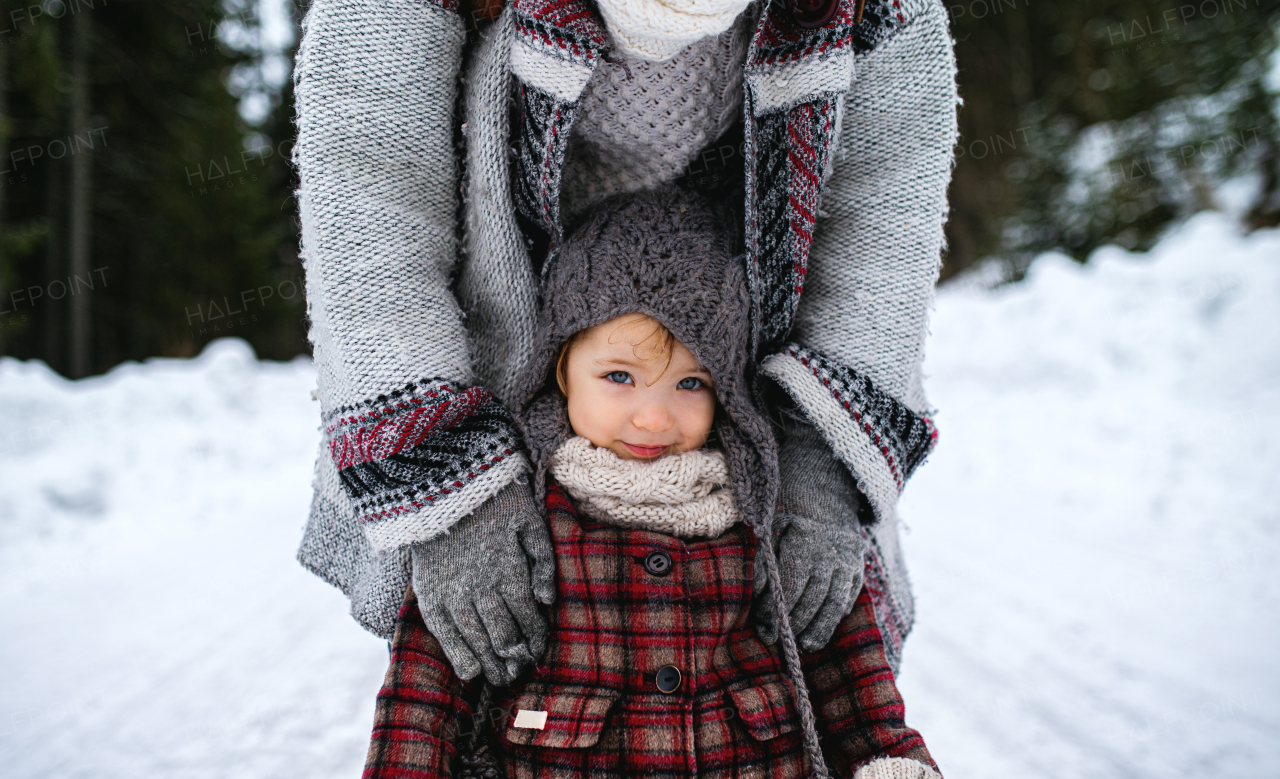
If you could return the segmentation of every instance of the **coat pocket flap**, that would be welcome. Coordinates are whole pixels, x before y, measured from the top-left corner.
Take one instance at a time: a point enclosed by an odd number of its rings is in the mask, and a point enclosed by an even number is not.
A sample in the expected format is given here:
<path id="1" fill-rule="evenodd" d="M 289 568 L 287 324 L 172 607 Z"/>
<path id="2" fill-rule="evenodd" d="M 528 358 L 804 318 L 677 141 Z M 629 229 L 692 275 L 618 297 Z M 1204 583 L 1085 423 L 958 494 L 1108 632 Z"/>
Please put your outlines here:
<path id="1" fill-rule="evenodd" d="M 505 733 L 507 743 L 531 746 L 561 748 L 589 748 L 597 743 L 609 709 L 620 696 L 618 691 L 598 687 L 571 685 L 530 684 L 516 700 Z M 523 723 L 541 723 L 542 727 L 516 727 L 518 718 Z M 521 710 L 532 714 L 521 717 Z"/>
<path id="2" fill-rule="evenodd" d="M 768 680 L 752 680 L 736 684 L 728 690 L 739 717 L 752 737 L 759 741 L 766 741 L 799 728 L 799 721 L 790 681 L 782 678 Z"/>

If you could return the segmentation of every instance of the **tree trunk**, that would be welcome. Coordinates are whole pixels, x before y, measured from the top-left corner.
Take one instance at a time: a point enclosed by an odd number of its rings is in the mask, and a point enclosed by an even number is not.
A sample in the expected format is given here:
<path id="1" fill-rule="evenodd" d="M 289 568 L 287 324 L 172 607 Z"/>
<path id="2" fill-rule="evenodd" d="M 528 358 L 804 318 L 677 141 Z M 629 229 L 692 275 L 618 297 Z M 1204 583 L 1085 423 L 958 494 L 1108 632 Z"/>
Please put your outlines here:
<path id="1" fill-rule="evenodd" d="M 8 171 L 9 149 L 9 139 L 11 130 L 8 106 L 9 89 L 8 80 L 8 47 L 0 47 L 0 167 Z M 5 220 L 7 213 L 7 173 L 0 174 L 0 240 L 4 240 Z M 6 309 L 5 301 L 7 293 L 4 284 L 4 276 L 7 271 L 8 255 L 7 248 L 0 245 L 0 309 Z M 0 354 L 4 354 L 6 350 L 8 322 L 0 321 Z"/>
<path id="2" fill-rule="evenodd" d="M 72 19 L 72 91 L 71 95 L 72 145 L 75 152 L 71 162 L 69 246 L 71 297 L 71 374 L 74 379 L 87 376 L 91 369 L 91 298 L 88 293 L 92 286 L 90 249 L 91 245 L 92 192 L 91 187 L 92 139 L 88 125 L 89 117 L 88 65 L 90 42 L 90 17 L 82 6 Z"/>

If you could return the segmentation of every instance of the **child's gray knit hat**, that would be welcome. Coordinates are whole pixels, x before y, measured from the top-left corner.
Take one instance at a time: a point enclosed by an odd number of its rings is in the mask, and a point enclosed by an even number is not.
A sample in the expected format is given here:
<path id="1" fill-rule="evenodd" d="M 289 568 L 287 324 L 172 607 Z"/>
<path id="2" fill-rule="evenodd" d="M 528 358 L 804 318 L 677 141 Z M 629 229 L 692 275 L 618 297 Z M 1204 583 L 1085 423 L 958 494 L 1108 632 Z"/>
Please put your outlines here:
<path id="1" fill-rule="evenodd" d="M 537 467 L 539 492 L 550 457 L 571 435 L 565 399 L 557 390 L 553 368 L 562 345 L 576 333 L 631 312 L 643 313 L 664 324 L 710 373 L 721 411 L 713 428 L 729 468 L 734 499 L 745 521 L 760 537 L 766 537 L 777 492 L 777 447 L 770 425 L 751 402 L 748 380 L 749 303 L 743 258 L 735 253 L 730 227 L 699 195 L 674 188 L 664 188 L 653 192 L 616 198 L 599 207 L 564 243 L 544 275 L 539 325 L 531 359 L 517 379 L 512 404 Z"/>
<path id="2" fill-rule="evenodd" d="M 772 521 L 778 488 L 777 444 L 768 421 L 752 402 L 749 339 L 750 306 L 745 267 L 727 212 L 720 212 L 698 195 L 669 186 L 655 191 L 610 199 L 600 206 L 566 240 L 544 273 L 541 308 L 532 356 L 518 377 L 511 402 L 536 467 L 535 490 L 541 501 L 550 457 L 572 435 L 565 398 L 558 390 L 553 370 L 561 347 L 573 334 L 630 312 L 646 313 L 665 326 L 710 373 L 719 404 L 713 433 L 726 457 L 735 504 L 759 540 L 755 562 L 768 572 L 770 596 L 777 600 L 783 648 L 804 730 L 806 751 L 818 777 L 827 777 L 795 640 L 781 596 L 781 584 L 772 543 Z"/>

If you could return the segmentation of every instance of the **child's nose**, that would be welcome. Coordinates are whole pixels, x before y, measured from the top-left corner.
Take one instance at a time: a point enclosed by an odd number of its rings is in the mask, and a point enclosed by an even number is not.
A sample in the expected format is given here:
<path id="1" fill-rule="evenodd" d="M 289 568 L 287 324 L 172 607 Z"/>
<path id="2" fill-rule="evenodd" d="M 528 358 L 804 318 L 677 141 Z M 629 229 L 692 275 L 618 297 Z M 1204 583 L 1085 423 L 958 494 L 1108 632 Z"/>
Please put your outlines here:
<path id="1" fill-rule="evenodd" d="M 661 404 L 648 404 L 637 411 L 633 419 L 633 424 L 639 429 L 654 432 L 662 432 L 670 428 L 674 423 L 674 416 L 666 406 Z"/>

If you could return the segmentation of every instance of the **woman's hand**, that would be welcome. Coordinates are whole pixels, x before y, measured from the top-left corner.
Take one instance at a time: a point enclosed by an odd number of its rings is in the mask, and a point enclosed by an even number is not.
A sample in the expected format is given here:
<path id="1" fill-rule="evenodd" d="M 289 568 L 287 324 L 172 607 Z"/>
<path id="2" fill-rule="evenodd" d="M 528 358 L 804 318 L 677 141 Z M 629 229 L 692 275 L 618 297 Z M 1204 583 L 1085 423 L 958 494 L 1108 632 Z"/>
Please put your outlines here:
<path id="1" fill-rule="evenodd" d="M 789 418 L 785 424 L 786 438 L 779 450 L 780 488 L 774 523 L 774 539 L 783 597 L 793 631 L 802 650 L 813 651 L 826 645 L 841 619 L 850 612 L 862 587 L 866 544 L 860 528 L 859 515 L 862 500 L 849 473 L 817 431 L 805 421 Z M 778 620 L 773 598 L 760 598 L 757 610 L 757 633 L 770 644 L 778 639 Z M 755 568 L 753 585 L 757 598 L 768 588 L 762 565 Z"/>
<path id="2" fill-rule="evenodd" d="M 467 681 L 483 672 L 491 683 L 501 686 L 512 682 L 525 667 L 537 661 L 547 647 L 548 627 L 536 604 L 551 605 L 555 596 L 555 554 L 544 514 L 537 509 L 529 485 L 513 482 L 444 534 L 412 546 L 412 582 L 425 625 L 440 644 L 458 676 Z"/>

